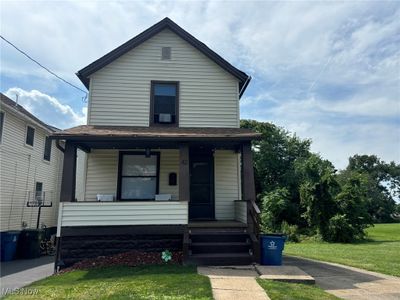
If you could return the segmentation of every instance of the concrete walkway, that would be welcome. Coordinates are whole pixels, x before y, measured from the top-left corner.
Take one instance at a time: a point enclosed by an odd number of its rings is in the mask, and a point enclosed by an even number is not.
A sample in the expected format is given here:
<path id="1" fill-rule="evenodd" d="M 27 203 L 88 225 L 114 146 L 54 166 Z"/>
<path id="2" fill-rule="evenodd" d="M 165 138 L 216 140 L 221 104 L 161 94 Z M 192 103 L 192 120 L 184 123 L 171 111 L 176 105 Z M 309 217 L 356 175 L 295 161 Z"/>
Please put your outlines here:
<path id="1" fill-rule="evenodd" d="M 400 299 L 400 278 L 360 269 L 341 265 L 300 258 L 288 257 L 284 257 L 284 264 L 298 267 L 313 277 L 317 285 L 326 291 L 340 298 L 358 300 L 358 299 L 379 300 L 396 300 Z"/>
<path id="2" fill-rule="evenodd" d="M 1 294 L 6 293 L 11 290 L 20 288 L 25 286 L 33 282 L 49 276 L 53 274 L 54 268 L 54 256 L 45 256 L 36 259 L 16 260 L 8 262 L 1 262 L 1 279 L 0 277 Z"/>
<path id="3" fill-rule="evenodd" d="M 255 279 L 258 275 L 253 266 L 241 266 L 237 267 L 198 267 L 198 273 L 209 277 L 211 282 L 213 297 L 216 300 L 246 300 L 250 299 L 255 300 L 268 300 L 270 299 L 265 292 L 264 289 L 259 286 Z"/>

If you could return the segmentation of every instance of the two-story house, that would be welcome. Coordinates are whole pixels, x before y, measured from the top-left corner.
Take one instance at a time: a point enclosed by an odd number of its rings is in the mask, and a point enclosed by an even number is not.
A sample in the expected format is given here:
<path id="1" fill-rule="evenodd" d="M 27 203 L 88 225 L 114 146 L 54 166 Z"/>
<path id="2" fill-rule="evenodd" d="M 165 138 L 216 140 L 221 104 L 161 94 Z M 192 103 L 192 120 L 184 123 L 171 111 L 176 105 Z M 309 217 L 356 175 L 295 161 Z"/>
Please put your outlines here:
<path id="1" fill-rule="evenodd" d="M 60 194 L 61 172 L 63 157 L 62 153 L 56 149 L 55 143 L 50 139 L 50 135 L 54 133 L 57 129 L 45 123 L 30 113 L 22 106 L 1 93 L 0 104 L 0 208 L 1 232 L 14 231 L 19 231 L 25 228 L 40 228 L 44 225 L 55 229 L 57 225 L 58 205 Z"/>
<path id="2" fill-rule="evenodd" d="M 79 71 L 77 75 L 89 90 L 88 111 L 88 124 L 53 133 L 54 140 L 65 142 L 61 202 L 58 224 L 59 260 L 68 265 L 85 258 L 134 250 L 151 251 L 175 250 L 183 251 L 186 262 L 202 264 L 245 264 L 258 260 L 258 242 L 257 219 L 259 211 L 255 203 L 255 193 L 251 146 L 251 140 L 260 136 L 239 126 L 239 101 L 251 78 L 233 66 L 170 19 L 166 18 Z M 86 152 L 84 201 L 75 201 L 76 170 L 76 152 L 78 148 Z"/>

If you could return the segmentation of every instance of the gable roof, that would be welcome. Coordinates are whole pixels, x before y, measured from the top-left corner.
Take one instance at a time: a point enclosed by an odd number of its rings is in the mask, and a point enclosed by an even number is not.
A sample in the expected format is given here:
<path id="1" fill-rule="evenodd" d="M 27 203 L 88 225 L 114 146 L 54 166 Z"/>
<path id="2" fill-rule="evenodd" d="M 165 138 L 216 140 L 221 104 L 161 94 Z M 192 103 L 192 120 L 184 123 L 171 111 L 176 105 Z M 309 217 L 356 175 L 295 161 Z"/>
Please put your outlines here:
<path id="1" fill-rule="evenodd" d="M 167 17 L 162 20 L 141 33 L 103 56 L 77 72 L 76 74 L 85 86 L 89 89 L 89 83 L 90 81 L 89 76 L 115 60 L 124 54 L 138 46 L 160 32 L 165 29 L 169 29 L 217 64 L 238 79 L 240 83 L 240 95 L 241 97 L 251 79 L 251 77 L 244 72 L 236 68 L 211 49 L 175 23 Z"/>
<path id="2" fill-rule="evenodd" d="M 36 117 L 28 111 L 22 106 L 6 96 L 2 93 L 0 93 L 1 97 L 0 98 L 1 105 L 4 105 L 10 109 L 17 112 L 21 114 L 25 117 L 36 123 L 45 129 L 46 129 L 50 132 L 55 132 L 61 130 L 53 126 L 47 124 L 42 121 Z"/>

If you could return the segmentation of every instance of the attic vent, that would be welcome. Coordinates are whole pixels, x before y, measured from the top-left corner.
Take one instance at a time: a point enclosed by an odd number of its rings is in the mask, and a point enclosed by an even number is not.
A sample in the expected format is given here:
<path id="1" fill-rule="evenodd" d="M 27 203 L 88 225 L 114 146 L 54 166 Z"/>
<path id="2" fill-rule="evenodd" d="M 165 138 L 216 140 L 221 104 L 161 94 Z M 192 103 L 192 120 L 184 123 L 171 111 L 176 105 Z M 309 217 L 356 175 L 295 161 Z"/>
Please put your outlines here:
<path id="1" fill-rule="evenodd" d="M 162 47 L 162 60 L 167 60 L 171 59 L 171 47 Z"/>

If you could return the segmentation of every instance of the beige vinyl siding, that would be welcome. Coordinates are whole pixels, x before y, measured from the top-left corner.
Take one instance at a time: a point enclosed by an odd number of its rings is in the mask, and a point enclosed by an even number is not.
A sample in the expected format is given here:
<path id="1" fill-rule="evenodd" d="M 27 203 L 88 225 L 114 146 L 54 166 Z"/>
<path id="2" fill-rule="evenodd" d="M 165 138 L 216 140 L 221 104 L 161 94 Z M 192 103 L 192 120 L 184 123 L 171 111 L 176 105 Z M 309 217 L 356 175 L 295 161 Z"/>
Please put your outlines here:
<path id="1" fill-rule="evenodd" d="M 235 220 L 235 208 L 234 201 L 241 199 L 239 154 L 229 150 L 216 150 L 214 155 L 215 177 L 215 216 L 217 220 Z"/>
<path id="2" fill-rule="evenodd" d="M 170 149 L 166 150 L 161 150 L 160 159 L 160 171 L 159 194 L 172 194 L 172 200 L 179 200 L 179 191 L 178 180 L 176 186 L 169 186 L 169 174 L 173 172 L 179 176 L 179 150 L 175 149 Z"/>
<path id="3" fill-rule="evenodd" d="M 44 224 L 48 227 L 56 226 L 57 222 L 57 213 L 59 198 L 63 155 L 55 146 L 53 141 L 52 146 L 50 162 L 43 160 L 45 137 L 50 133 L 5 105 L 1 105 L 1 110 L 5 112 L 5 116 L 2 141 L 0 145 L 0 201 L 1 231 L 14 230 L 22 230 L 22 222 L 27 224 L 28 228 L 35 228 L 38 210 L 38 208 L 31 208 L 26 206 L 28 192 L 34 192 L 36 182 L 42 182 L 47 201 L 52 201 L 53 207 L 42 207 L 40 223 Z M 35 128 L 34 147 L 25 146 L 26 131 L 27 124 Z"/>
<path id="4" fill-rule="evenodd" d="M 98 202 L 90 203 L 86 202 L 62 203 L 60 211 L 60 223 L 61 227 L 66 226 L 92 226 L 139 225 L 179 225 L 188 223 L 188 203 L 183 201 L 170 201 L 166 202 L 150 201 L 140 201 L 136 202 Z"/>
<path id="5" fill-rule="evenodd" d="M 236 201 L 235 204 L 235 220 L 243 223 L 247 223 L 247 202 L 243 201 Z"/>
<path id="6" fill-rule="evenodd" d="M 87 169 L 85 193 L 84 201 L 96 201 L 97 194 L 111 194 L 116 196 L 117 187 L 118 167 L 118 150 L 97 150 L 93 149 L 87 156 Z"/>
<path id="7" fill-rule="evenodd" d="M 111 194 L 115 196 L 117 191 L 118 167 L 119 150 L 94 150 L 87 155 L 87 165 L 86 186 L 85 201 L 96 201 L 96 194 Z M 178 200 L 178 193 L 179 189 L 178 185 L 174 186 L 169 186 L 169 173 L 174 172 L 178 174 L 179 168 L 179 151 L 176 149 L 157 150 L 160 152 L 160 166 L 159 189 L 159 194 L 171 194 L 173 200 Z M 141 150 L 133 150 L 137 152 Z"/>
<path id="8" fill-rule="evenodd" d="M 149 126 L 150 94 L 150 84 L 151 80 L 168 81 L 179 81 L 179 126 L 184 127 L 239 127 L 239 113 L 238 80 L 179 37 L 169 30 L 164 30 L 131 51 L 125 54 L 91 76 L 88 120 L 90 125 Z M 161 47 L 171 47 L 171 60 L 161 60 Z"/>

